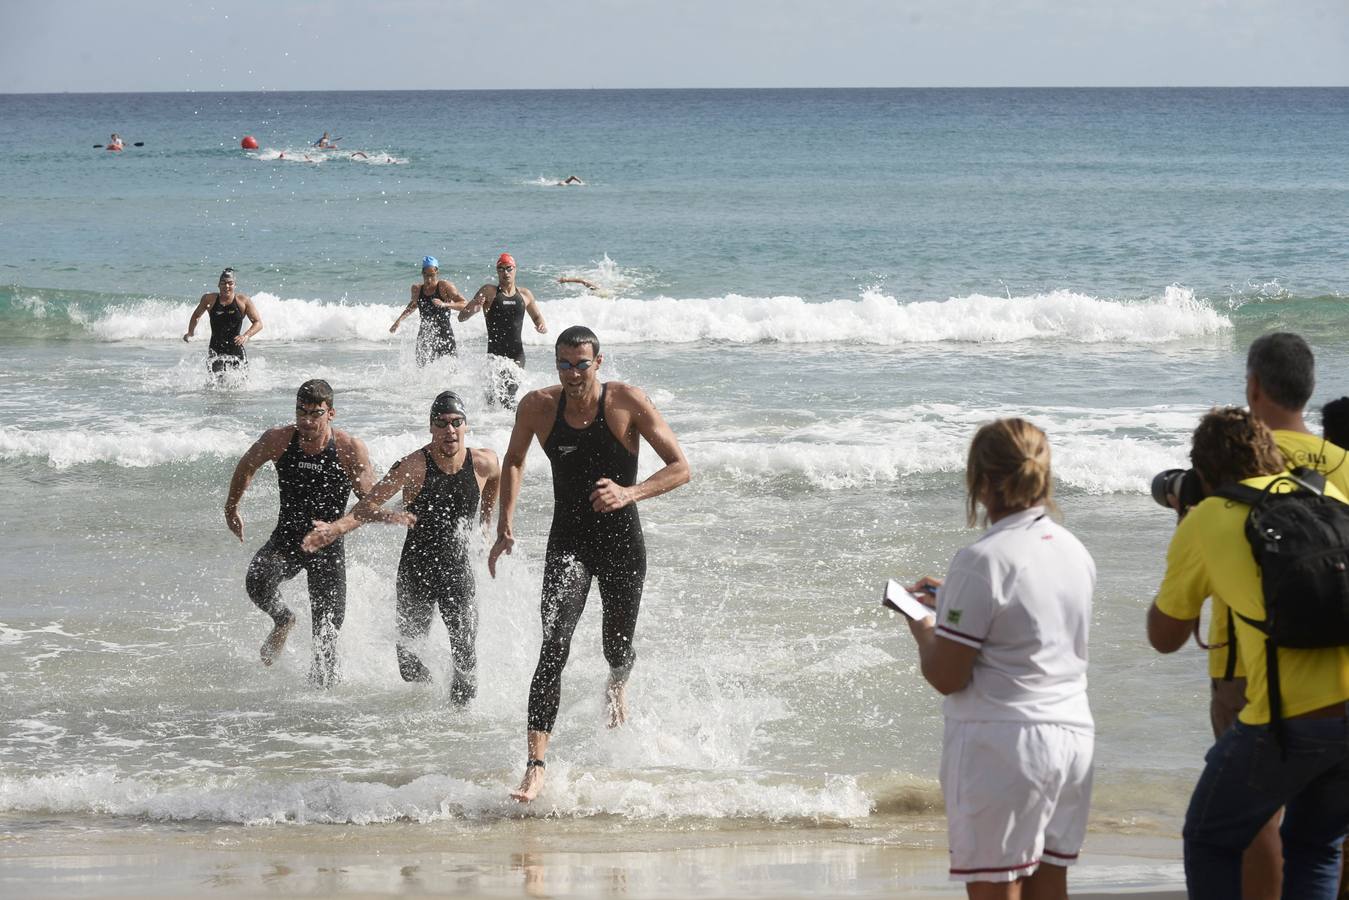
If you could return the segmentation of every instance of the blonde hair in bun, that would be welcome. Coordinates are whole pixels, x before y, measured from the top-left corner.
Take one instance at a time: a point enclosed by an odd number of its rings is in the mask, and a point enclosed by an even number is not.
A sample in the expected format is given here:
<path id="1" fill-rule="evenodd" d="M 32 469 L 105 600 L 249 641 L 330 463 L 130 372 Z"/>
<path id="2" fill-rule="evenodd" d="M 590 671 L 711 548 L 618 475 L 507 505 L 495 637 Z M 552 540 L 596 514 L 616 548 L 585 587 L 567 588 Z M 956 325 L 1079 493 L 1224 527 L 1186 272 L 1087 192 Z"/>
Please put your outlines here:
<path id="1" fill-rule="evenodd" d="M 967 503 L 967 522 L 972 527 L 978 524 L 978 505 L 982 502 L 988 509 L 1004 513 L 1019 511 L 1033 506 L 1044 505 L 1054 509 L 1052 498 L 1051 456 L 1048 438 L 1042 430 L 1024 419 L 1008 418 L 984 424 L 976 433 L 970 445 L 966 473 Z"/>

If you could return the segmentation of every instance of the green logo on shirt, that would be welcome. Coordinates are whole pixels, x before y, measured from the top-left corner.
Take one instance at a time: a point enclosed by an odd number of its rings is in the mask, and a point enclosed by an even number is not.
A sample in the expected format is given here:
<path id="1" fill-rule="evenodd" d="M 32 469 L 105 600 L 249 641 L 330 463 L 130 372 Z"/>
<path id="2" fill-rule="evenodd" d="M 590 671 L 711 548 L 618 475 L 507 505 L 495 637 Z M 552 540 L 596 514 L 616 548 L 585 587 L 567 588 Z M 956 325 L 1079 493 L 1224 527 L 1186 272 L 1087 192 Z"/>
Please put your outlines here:
<path id="1" fill-rule="evenodd" d="M 953 609 L 948 610 L 946 618 L 949 624 L 959 624 L 962 614 L 961 610 Z"/>

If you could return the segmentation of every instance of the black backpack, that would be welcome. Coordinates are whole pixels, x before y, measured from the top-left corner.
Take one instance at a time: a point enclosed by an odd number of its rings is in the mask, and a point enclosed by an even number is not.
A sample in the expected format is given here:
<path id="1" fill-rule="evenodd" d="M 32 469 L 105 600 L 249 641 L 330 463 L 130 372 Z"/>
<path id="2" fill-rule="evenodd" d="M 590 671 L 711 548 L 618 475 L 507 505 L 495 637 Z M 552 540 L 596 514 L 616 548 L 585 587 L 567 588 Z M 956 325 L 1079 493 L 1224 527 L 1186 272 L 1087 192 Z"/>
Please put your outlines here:
<path id="1" fill-rule="evenodd" d="M 1274 479 L 1262 490 L 1239 484 L 1223 485 L 1214 495 L 1250 505 L 1245 532 L 1261 574 L 1265 619 L 1240 618 L 1266 635 L 1266 663 L 1272 728 L 1282 744 L 1282 713 L 1277 648 L 1318 649 L 1349 645 L 1349 505 L 1325 495 L 1325 477 L 1311 468 L 1297 468 Z M 1276 486 L 1292 482 L 1292 491 L 1278 493 Z"/>

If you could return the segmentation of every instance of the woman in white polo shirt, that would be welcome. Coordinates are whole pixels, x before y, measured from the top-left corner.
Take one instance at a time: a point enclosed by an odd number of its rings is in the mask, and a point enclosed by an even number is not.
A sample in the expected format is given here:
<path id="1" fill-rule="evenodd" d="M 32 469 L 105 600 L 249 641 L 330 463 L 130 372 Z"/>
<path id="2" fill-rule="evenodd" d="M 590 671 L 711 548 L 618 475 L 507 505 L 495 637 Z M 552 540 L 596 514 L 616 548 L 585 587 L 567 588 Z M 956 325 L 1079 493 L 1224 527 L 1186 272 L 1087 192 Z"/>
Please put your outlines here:
<path id="1" fill-rule="evenodd" d="M 1024 419 L 1003 419 L 980 427 L 970 446 L 966 475 L 969 525 L 975 526 L 978 507 L 984 507 L 988 531 L 955 555 L 945 581 L 925 577 L 910 589 L 918 594 L 938 587 L 935 617 L 910 621 L 925 678 L 946 698 L 941 780 L 948 819 L 951 879 L 966 883 L 968 897 L 1067 897 L 1066 868 L 1076 860 L 1084 837 L 1091 791 L 1094 726 L 1086 695 L 1087 641 L 1096 566 L 1081 542 L 1052 519 L 1050 448 L 1044 432 Z"/>

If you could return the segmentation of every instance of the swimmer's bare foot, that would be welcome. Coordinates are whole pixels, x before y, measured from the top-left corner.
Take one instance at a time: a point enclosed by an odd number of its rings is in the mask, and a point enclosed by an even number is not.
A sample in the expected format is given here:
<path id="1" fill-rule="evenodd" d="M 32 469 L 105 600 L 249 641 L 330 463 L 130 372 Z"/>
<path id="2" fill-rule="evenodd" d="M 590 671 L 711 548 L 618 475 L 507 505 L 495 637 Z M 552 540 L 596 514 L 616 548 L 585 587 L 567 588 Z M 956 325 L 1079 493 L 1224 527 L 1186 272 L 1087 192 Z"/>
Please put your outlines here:
<path id="1" fill-rule="evenodd" d="M 543 759 L 532 759 L 527 762 L 526 772 L 518 789 L 510 794 L 511 798 L 521 803 L 529 803 L 538 796 L 543 786 L 545 765 Z"/>
<path id="2" fill-rule="evenodd" d="M 264 666 L 271 666 L 280 654 L 295 623 L 296 619 L 295 614 L 288 611 L 287 617 L 283 622 L 275 624 L 273 629 L 263 643 L 260 649 L 260 657 Z"/>
<path id="3" fill-rule="evenodd" d="M 607 727 L 614 728 L 625 725 L 627 716 L 627 708 L 625 692 L 626 682 L 610 682 L 606 692 Z"/>

